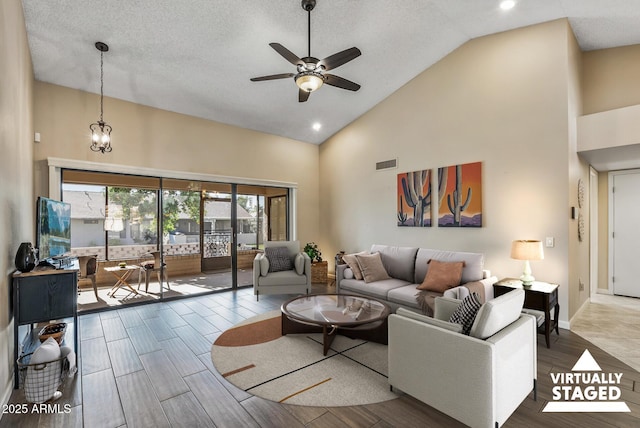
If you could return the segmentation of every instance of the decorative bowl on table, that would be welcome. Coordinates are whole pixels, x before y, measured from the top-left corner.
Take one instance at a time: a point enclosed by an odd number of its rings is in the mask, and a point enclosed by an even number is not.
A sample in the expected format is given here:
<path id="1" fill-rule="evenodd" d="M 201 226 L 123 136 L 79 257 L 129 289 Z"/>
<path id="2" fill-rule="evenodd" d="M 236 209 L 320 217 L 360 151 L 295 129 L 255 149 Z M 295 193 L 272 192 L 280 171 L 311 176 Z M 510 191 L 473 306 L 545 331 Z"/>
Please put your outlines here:
<path id="1" fill-rule="evenodd" d="M 49 337 L 53 337 L 59 345 L 62 341 L 67 327 L 67 323 L 61 322 L 63 323 L 52 323 L 48 324 L 41 329 L 38 335 L 40 342 L 46 341 Z"/>
<path id="2" fill-rule="evenodd" d="M 121 262 L 120 264 L 119 262 L 119 267 L 121 268 L 125 268 L 127 264 L 125 263 L 127 262 Z"/>

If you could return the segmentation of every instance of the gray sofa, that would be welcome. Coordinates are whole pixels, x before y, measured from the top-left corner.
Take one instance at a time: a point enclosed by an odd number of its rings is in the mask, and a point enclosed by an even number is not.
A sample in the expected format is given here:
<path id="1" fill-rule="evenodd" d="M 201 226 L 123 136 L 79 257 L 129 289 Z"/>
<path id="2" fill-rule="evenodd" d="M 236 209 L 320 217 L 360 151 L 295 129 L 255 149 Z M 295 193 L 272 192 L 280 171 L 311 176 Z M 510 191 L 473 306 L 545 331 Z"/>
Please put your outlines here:
<path id="1" fill-rule="evenodd" d="M 370 253 L 380 252 L 382 263 L 391 279 L 366 283 L 362 280 L 355 279 L 351 270 L 347 264 L 338 265 L 336 269 L 336 284 L 338 293 L 354 294 L 368 296 L 384 301 L 391 307 L 394 312 L 401 306 L 416 312 L 422 312 L 421 308 L 416 299 L 417 288 L 423 281 L 427 273 L 429 266 L 427 262 L 431 259 L 450 262 L 459 261 L 465 261 L 465 266 L 462 272 L 462 281 L 460 286 L 449 289 L 443 294 L 430 291 L 432 303 L 437 296 L 449 297 L 461 300 L 469 294 L 469 289 L 463 284 L 480 281 L 474 285 L 483 287 L 485 301 L 493 299 L 493 284 L 498 281 L 496 277 L 487 277 L 488 273 L 484 269 L 484 255 L 479 253 L 448 251 L 411 247 L 403 247 L 383 245 L 372 245 Z"/>

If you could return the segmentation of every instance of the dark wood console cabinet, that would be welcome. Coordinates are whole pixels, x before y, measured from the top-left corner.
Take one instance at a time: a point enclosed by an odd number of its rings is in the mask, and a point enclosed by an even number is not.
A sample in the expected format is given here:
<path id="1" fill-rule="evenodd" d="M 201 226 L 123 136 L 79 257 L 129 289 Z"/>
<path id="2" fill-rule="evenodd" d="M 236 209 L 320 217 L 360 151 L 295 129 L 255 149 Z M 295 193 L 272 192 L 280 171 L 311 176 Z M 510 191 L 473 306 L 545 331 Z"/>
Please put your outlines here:
<path id="1" fill-rule="evenodd" d="M 74 348 L 77 363 L 78 345 L 77 288 L 77 270 L 44 270 L 25 273 L 17 272 L 13 274 L 13 300 L 14 322 L 14 388 L 19 388 L 19 375 L 17 364 L 20 350 L 19 345 L 24 340 L 19 340 L 19 333 L 18 329 L 20 325 L 46 322 L 73 317 Z M 31 328 L 28 337 L 31 338 Z"/>

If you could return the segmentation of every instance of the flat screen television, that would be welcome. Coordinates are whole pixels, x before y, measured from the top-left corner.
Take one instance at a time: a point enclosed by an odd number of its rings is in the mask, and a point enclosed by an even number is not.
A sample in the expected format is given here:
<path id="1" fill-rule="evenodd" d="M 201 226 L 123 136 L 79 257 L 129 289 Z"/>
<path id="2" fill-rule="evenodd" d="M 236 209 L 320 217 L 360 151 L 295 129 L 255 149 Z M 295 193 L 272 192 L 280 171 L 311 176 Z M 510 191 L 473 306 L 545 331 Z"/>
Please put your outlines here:
<path id="1" fill-rule="evenodd" d="M 38 259 L 43 260 L 63 256 L 71 251 L 71 238 L 70 234 L 71 224 L 71 205 L 62 201 L 58 201 L 44 197 L 38 197 L 37 203 L 36 248 L 38 248 Z"/>

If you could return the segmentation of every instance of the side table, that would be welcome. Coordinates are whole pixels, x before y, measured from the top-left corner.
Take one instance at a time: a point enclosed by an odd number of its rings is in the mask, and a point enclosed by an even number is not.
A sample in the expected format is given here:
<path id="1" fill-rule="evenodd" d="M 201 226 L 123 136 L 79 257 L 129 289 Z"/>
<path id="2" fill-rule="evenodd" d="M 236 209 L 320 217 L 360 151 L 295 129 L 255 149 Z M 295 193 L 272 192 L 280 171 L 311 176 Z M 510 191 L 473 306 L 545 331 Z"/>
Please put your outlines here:
<path id="1" fill-rule="evenodd" d="M 559 336 L 559 329 L 558 320 L 560 307 L 558 301 L 558 284 L 536 281 L 525 287 L 519 279 L 511 278 L 506 278 L 499 281 L 494 284 L 494 295 L 497 297 L 517 288 L 523 289 L 525 292 L 524 308 L 540 311 L 544 312 L 544 324 L 538 328 L 538 332 L 545 335 L 547 348 L 550 348 L 550 332 L 554 329 Z M 553 319 L 551 319 L 551 308 L 555 309 Z"/>

